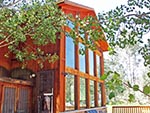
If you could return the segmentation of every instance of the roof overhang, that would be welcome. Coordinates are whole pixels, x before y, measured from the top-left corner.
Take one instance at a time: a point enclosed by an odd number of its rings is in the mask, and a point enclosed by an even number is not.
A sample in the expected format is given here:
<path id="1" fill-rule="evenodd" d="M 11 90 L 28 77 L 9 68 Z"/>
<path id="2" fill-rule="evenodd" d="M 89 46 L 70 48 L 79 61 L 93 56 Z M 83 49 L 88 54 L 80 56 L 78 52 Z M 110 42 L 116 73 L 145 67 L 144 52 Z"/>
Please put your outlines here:
<path id="1" fill-rule="evenodd" d="M 60 0 L 56 3 L 59 4 L 57 5 L 61 7 L 63 11 L 66 10 L 67 10 L 67 13 L 65 12 L 67 15 L 70 11 L 70 13 L 75 12 L 80 12 L 84 13 L 84 15 L 92 16 L 96 17 L 96 13 L 95 13 L 94 9 L 87 6 L 82 5 L 68 0 Z M 103 39 L 100 39 L 100 40 L 96 42 L 98 47 L 99 47 L 103 50 L 101 51 L 108 51 L 108 44 L 106 40 L 105 41 L 105 36 L 103 32 Z"/>

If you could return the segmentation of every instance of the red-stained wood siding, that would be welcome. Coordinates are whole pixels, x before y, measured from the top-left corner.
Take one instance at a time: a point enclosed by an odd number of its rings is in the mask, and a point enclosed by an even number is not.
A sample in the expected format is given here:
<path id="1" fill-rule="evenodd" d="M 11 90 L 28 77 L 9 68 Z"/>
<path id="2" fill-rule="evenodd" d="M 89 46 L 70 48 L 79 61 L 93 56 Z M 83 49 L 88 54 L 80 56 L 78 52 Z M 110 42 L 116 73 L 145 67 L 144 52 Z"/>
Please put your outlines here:
<path id="1" fill-rule="evenodd" d="M 46 53 L 52 54 L 52 55 L 56 53 L 59 57 L 60 42 L 59 44 L 60 40 L 58 38 L 56 41 L 56 44 L 49 44 L 45 46 L 40 46 L 40 47 L 44 52 L 45 50 L 45 54 Z M 27 62 L 27 64 L 26 68 L 28 68 L 35 72 L 40 71 L 41 69 L 38 63 L 38 60 L 34 61 L 36 60 L 31 60 Z M 54 69 L 58 68 L 59 67 L 58 62 L 50 63 L 47 61 L 45 62 L 44 63 L 44 68 L 43 66 L 42 70 Z M 12 63 L 11 69 L 12 67 L 12 69 L 17 67 L 21 67 L 22 65 L 23 64 L 17 61 L 18 60 L 13 60 Z"/>
<path id="2" fill-rule="evenodd" d="M 0 66 L 2 66 L 6 68 L 6 69 L 10 69 L 11 67 L 11 62 L 10 58 L 6 58 L 5 55 L 5 53 L 6 55 L 8 51 L 7 47 L 2 47 L 4 48 L 0 48 Z M 10 55 L 10 57 L 11 57 L 11 56 Z"/>
<path id="3" fill-rule="evenodd" d="M 105 89 L 104 82 L 98 79 L 96 69 L 94 70 L 95 76 L 93 76 L 93 77 L 89 75 L 89 59 L 88 50 L 86 50 L 86 73 L 82 73 L 78 72 L 79 68 L 79 59 L 78 46 L 76 46 L 76 53 L 75 53 L 77 60 L 76 58 L 76 63 L 75 70 L 70 69 L 66 67 L 65 62 L 66 62 L 65 51 L 65 34 L 61 32 L 61 39 L 57 39 L 55 44 L 51 44 L 44 46 L 39 47 L 46 52 L 52 54 L 56 53 L 59 57 L 59 59 L 54 63 L 50 63 L 46 62 L 44 63 L 44 67 L 41 69 L 38 65 L 37 61 L 28 61 L 27 64 L 27 68 L 31 69 L 33 72 L 37 73 L 41 71 L 45 71 L 52 70 L 54 71 L 54 79 L 53 83 L 54 91 L 54 103 L 53 101 L 54 106 L 53 107 L 54 113 L 57 113 L 65 111 L 65 72 L 70 72 L 74 74 L 75 74 L 75 109 L 80 109 L 80 88 L 79 90 L 80 84 L 80 77 L 85 77 L 86 83 L 86 107 L 90 109 L 90 80 L 94 80 L 95 91 L 94 96 L 95 94 L 95 106 L 98 106 L 97 95 L 96 93 L 98 88 L 98 82 L 102 83 L 102 87 L 101 89 L 103 93 L 102 94 L 102 105 L 106 105 L 105 96 Z M 90 8 L 85 7 L 78 4 L 75 4 L 71 2 L 70 3 L 66 2 L 58 4 L 65 14 L 71 14 L 75 17 L 76 15 L 80 15 L 80 19 L 90 15 L 91 16 L 96 16 L 94 10 Z M 9 70 L 13 69 L 17 67 L 21 67 L 22 65 L 21 63 L 15 60 L 11 60 L 14 58 L 12 56 L 8 59 L 4 57 L 4 54 L 8 51 L 7 48 L 4 48 L 3 51 L 0 51 L 0 65 L 4 67 Z M 0 105 L 2 106 L 4 96 L 3 98 L 3 93 L 4 87 L 2 86 L 6 85 L 11 86 L 16 88 L 16 86 L 20 88 L 24 86 L 20 85 L 19 85 L 14 82 L 10 84 L 8 83 L 3 84 L 5 83 L 0 82 Z M 36 93 L 35 95 L 36 90 L 40 90 L 38 88 L 34 88 L 34 96 L 31 94 L 32 90 L 29 90 L 31 95 L 30 94 L 30 100 L 33 96 L 34 100 L 34 104 L 38 104 L 36 100 L 38 95 Z M 104 72 L 104 68 L 103 57 L 101 59 L 101 66 L 102 64 L 101 70 L 102 70 L 101 74 L 105 73 Z M 100 48 L 104 48 L 106 51 L 106 49 L 108 45 L 105 43 L 101 42 Z M 32 45 L 32 41 L 27 40 L 29 41 L 26 42 Z M 36 85 L 40 85 L 40 83 L 36 81 Z M 96 60 L 94 60 L 94 63 L 96 67 Z M 16 93 L 18 99 L 19 99 L 18 95 L 20 93 Z M 28 85 L 29 89 L 32 89 Z M 19 89 L 16 91 L 20 91 Z M 32 105 L 30 105 L 31 109 Z M 1 106 L 1 110 L 2 112 L 2 108 Z M 93 58 L 96 59 L 96 57 Z"/>

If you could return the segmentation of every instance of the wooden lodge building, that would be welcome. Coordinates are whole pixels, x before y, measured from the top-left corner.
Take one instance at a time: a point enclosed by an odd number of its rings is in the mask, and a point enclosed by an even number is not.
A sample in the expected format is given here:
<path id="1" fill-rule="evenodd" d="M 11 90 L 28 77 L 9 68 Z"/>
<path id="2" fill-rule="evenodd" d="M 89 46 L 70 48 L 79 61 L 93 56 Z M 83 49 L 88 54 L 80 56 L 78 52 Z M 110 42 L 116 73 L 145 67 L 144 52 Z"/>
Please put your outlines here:
<path id="1" fill-rule="evenodd" d="M 100 76 L 104 73 L 104 69 L 103 52 L 107 50 L 108 46 L 107 42 L 103 41 L 98 42 L 97 50 L 93 51 L 88 49 L 83 56 L 79 54 L 79 49 L 84 46 L 82 43 L 74 44 L 72 39 L 65 35 L 61 33 L 61 38 L 56 41 L 56 44 L 51 44 L 43 48 L 46 52 L 52 53 L 56 52 L 59 56 L 59 58 L 56 62 L 51 64 L 47 63 L 44 64 L 44 68 L 40 69 L 35 62 L 32 61 L 28 63 L 27 67 L 24 69 L 22 69 L 20 63 L 15 60 L 11 58 L 5 58 L 4 54 L 8 51 L 7 48 L 1 48 L 0 55 L 0 113 L 57 113 L 78 112 L 82 113 L 86 112 L 93 113 L 107 113 L 105 108 L 106 102 L 104 81 L 100 80 Z M 81 18 L 88 16 L 96 16 L 96 15 L 93 9 L 88 7 L 65 0 L 58 3 L 59 7 L 67 14 L 71 14 L 75 16 L 76 14 L 80 14 Z M 68 20 L 69 24 L 69 28 L 75 27 L 74 26 L 71 21 Z"/>

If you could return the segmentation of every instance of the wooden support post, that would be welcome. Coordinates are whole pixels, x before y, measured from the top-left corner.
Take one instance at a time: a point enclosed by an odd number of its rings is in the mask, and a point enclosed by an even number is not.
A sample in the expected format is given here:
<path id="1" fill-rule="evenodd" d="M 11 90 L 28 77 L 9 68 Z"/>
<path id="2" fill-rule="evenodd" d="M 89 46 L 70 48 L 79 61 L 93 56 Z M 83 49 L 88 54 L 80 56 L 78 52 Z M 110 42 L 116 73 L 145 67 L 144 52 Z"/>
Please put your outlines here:
<path id="1" fill-rule="evenodd" d="M 105 106 L 106 104 L 106 97 L 105 86 L 105 82 L 104 82 L 102 83 L 101 84 L 101 92 L 102 92 L 101 96 L 102 102 L 101 101 L 101 106 Z M 104 65 L 103 52 L 100 59 L 101 69 L 101 77 L 104 73 Z"/>
<path id="2" fill-rule="evenodd" d="M 86 108 L 90 108 L 90 81 L 88 77 L 86 80 Z M 86 59 L 86 73 L 89 74 L 89 56 L 88 49 L 86 49 L 85 57 Z"/>
<path id="3" fill-rule="evenodd" d="M 94 81 L 94 101 L 95 107 L 98 107 L 98 86 L 97 83 L 98 85 L 97 81 Z M 97 70 L 97 66 L 96 53 L 94 51 L 94 76 L 97 77 L 98 75 Z"/>
<path id="4" fill-rule="evenodd" d="M 60 96 L 59 94 L 60 98 L 59 97 L 60 100 L 59 101 L 60 105 L 59 112 L 65 111 L 65 78 L 64 74 L 65 68 L 65 51 L 64 53 L 65 49 L 65 40 L 66 38 L 64 33 L 61 33 L 60 46 L 60 50 L 59 54 L 60 58 L 59 63 L 60 70 L 59 71 L 59 79 L 55 81 L 59 82 L 58 81 L 60 82 L 59 87 L 60 88 L 56 87 L 59 89 L 59 92 Z"/>
<path id="5" fill-rule="evenodd" d="M 94 101 L 95 107 L 98 107 L 98 82 L 94 81 Z"/>
<path id="6" fill-rule="evenodd" d="M 65 49 L 65 34 L 63 33 L 61 33 L 61 38 L 57 43 L 57 45 L 60 45 L 56 47 L 59 48 L 57 47 L 61 47 L 59 49 L 59 59 L 57 63 L 56 64 L 55 68 L 56 68 L 55 72 L 54 81 L 54 94 L 53 94 L 54 96 L 53 101 L 54 99 L 53 107 L 54 113 L 64 112 L 65 110 L 65 78 L 64 74 L 65 68 L 65 51 L 64 53 Z"/>
<path id="7" fill-rule="evenodd" d="M 75 90 L 74 88 L 75 92 L 74 90 L 75 94 L 75 110 L 79 110 L 80 108 L 80 78 L 77 74 L 75 77 Z M 75 69 L 79 70 L 79 48 L 78 44 L 76 45 L 75 46 Z"/>
<path id="8" fill-rule="evenodd" d="M 2 96 L 3 86 L 0 82 L 0 113 L 2 112 Z"/>

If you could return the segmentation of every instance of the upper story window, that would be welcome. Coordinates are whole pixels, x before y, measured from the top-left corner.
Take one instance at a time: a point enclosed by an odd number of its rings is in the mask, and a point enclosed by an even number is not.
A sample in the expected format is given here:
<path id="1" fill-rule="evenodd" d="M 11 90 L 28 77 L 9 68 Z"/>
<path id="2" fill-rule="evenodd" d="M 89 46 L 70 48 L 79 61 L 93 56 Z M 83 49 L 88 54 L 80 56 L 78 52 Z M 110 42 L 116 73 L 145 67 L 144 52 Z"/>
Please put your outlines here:
<path id="1" fill-rule="evenodd" d="M 85 33 L 81 28 L 80 30 L 80 26 L 78 30 L 80 37 L 80 38 L 84 39 L 85 37 Z"/>
<path id="2" fill-rule="evenodd" d="M 73 68 L 75 67 L 75 49 L 73 41 L 73 39 L 67 36 L 66 37 L 66 66 Z"/>
<path id="3" fill-rule="evenodd" d="M 66 23 L 68 26 L 68 28 L 69 26 L 72 30 L 75 26 L 71 20 L 67 19 L 66 22 Z"/>
<path id="4" fill-rule="evenodd" d="M 66 67 L 65 72 L 69 74 L 70 76 L 67 75 L 65 80 L 65 84 L 66 92 L 65 90 L 66 98 L 66 110 L 73 110 L 77 108 L 75 107 L 80 107 L 81 109 L 89 107 L 97 107 L 99 103 L 99 107 L 103 101 L 100 101 L 105 99 L 101 98 L 101 94 L 104 92 L 104 88 L 101 88 L 100 84 L 103 82 L 98 79 L 100 77 L 101 71 L 101 67 L 103 64 L 101 65 L 101 55 L 100 51 L 98 49 L 96 50 L 88 49 L 85 44 L 84 46 L 84 41 L 90 40 L 90 36 L 87 36 L 89 35 L 84 33 L 84 32 L 78 25 L 77 23 L 77 26 L 71 21 L 69 20 L 65 21 L 67 22 L 68 27 L 64 27 L 67 29 L 65 29 L 68 33 L 70 32 L 72 33 L 71 29 L 75 30 L 75 34 L 79 35 L 78 36 L 77 42 L 75 45 L 72 38 L 67 35 L 66 36 Z M 82 53 L 82 49 L 85 50 L 85 48 L 87 49 L 84 54 L 80 54 L 81 51 Z M 75 81 L 79 82 L 79 84 L 77 83 L 76 85 Z M 90 77 L 88 76 L 91 75 Z"/>
<path id="5" fill-rule="evenodd" d="M 98 55 L 96 55 L 96 59 L 97 67 L 97 74 L 99 78 L 101 74 L 101 69 L 100 71 L 101 67 L 100 60 L 100 56 Z"/>
<path id="6" fill-rule="evenodd" d="M 79 64 L 79 70 L 85 73 L 86 72 L 85 67 L 86 63 L 85 65 L 85 54 L 83 53 L 84 54 L 79 54 L 79 62 L 80 66 Z M 85 46 L 83 44 L 79 43 L 79 48 L 82 53 L 82 49 L 84 51 L 85 50 Z"/>
<path id="7" fill-rule="evenodd" d="M 90 73 L 89 71 L 90 75 L 94 75 L 94 52 L 93 51 L 89 49 L 89 67 Z"/>

